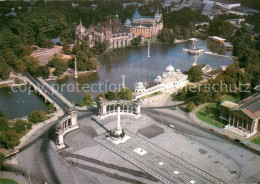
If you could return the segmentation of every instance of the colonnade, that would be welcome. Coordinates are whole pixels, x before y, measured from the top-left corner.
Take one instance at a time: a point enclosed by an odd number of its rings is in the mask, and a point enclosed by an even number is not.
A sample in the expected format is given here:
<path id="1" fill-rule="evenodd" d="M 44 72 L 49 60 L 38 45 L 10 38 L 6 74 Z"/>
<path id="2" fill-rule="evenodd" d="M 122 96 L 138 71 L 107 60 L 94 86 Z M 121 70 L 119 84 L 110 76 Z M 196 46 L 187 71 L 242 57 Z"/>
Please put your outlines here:
<path id="1" fill-rule="evenodd" d="M 69 132 L 78 128 L 79 128 L 77 120 L 77 112 L 75 110 L 71 110 L 67 116 L 60 121 L 60 122 L 56 128 L 57 140 L 57 146 L 58 148 L 62 148 L 65 147 L 64 140 L 64 135 Z"/>
<path id="2" fill-rule="evenodd" d="M 117 105 L 120 104 L 120 112 L 123 113 L 134 114 L 139 115 L 141 112 L 141 107 L 139 101 L 128 101 L 124 100 L 116 101 L 108 101 L 104 99 L 98 102 L 99 114 L 101 116 L 102 116 L 110 114 L 114 114 L 117 113 L 118 110 Z"/>

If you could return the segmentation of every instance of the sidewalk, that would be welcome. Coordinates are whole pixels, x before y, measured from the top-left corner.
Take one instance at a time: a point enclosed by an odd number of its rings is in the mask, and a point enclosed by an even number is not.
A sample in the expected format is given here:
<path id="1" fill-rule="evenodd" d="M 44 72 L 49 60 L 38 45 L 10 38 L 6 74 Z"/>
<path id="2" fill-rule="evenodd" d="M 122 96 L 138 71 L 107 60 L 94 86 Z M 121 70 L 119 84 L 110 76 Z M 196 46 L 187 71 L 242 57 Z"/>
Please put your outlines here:
<path id="1" fill-rule="evenodd" d="M 29 182 L 23 175 L 19 174 L 16 175 L 15 173 L 11 172 L 0 171 L 0 178 L 6 178 L 14 180 L 20 184 L 29 184 Z"/>
<path id="2" fill-rule="evenodd" d="M 42 131 L 46 125 L 52 122 L 54 122 L 59 119 L 59 117 L 63 116 L 64 115 L 64 111 L 63 113 L 62 109 L 58 108 L 56 114 L 51 118 L 46 120 L 46 121 L 33 125 L 31 130 L 20 139 L 20 144 L 14 149 L 20 149 L 24 146 L 28 144 L 34 140 L 44 132 Z"/>
<path id="3" fill-rule="evenodd" d="M 247 138 L 233 132 L 226 129 L 219 128 L 212 125 L 208 123 L 201 121 L 196 115 L 197 111 L 202 108 L 208 105 L 210 103 L 206 103 L 201 105 L 200 105 L 195 108 L 195 110 L 190 113 L 190 118 L 195 122 L 201 126 L 206 128 L 211 129 L 220 134 L 234 140 L 234 139 L 238 139 L 242 142 L 246 142 L 244 143 L 249 144 L 247 146 L 257 150 L 260 151 L 260 145 L 255 144 L 250 141 L 250 138 Z"/>

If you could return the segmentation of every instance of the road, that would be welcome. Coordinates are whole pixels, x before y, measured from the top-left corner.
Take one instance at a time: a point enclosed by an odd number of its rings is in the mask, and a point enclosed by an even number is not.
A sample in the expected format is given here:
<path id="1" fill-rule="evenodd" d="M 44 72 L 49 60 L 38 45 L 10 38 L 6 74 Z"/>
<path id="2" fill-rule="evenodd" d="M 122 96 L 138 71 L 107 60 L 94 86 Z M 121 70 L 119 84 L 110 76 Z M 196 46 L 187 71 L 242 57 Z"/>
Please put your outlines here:
<path id="1" fill-rule="evenodd" d="M 32 183 L 37 183 L 35 184 L 46 182 L 55 184 L 64 183 L 64 179 L 73 183 L 73 175 L 70 168 L 65 165 L 59 165 L 58 167 L 62 167 L 62 170 L 57 169 L 57 165 L 53 164 L 53 159 L 57 159 L 52 155 L 57 155 L 50 146 L 51 140 L 50 140 L 53 134 L 53 129 L 56 122 L 48 124 L 43 129 L 38 132 L 38 138 L 33 141 L 32 143 L 21 149 L 21 151 L 18 155 L 18 159 L 20 163 L 18 166 L 13 168 L 14 171 L 18 171 L 24 173 L 28 177 L 26 174 L 29 169 L 30 171 Z M 189 138 L 199 142 L 211 148 L 220 153 L 226 157 L 234 161 L 237 165 L 237 169 L 236 174 L 239 179 L 242 173 L 241 163 L 237 162 L 237 157 L 234 157 L 228 154 L 233 150 L 228 152 L 227 149 L 234 148 L 239 151 L 243 154 L 248 154 L 249 150 L 245 150 L 245 147 L 216 133 L 212 132 L 205 128 L 201 127 L 195 123 L 190 120 L 189 115 L 184 113 L 181 117 L 173 113 L 172 106 L 166 107 L 148 107 L 142 108 L 142 113 L 145 114 L 160 124 L 168 125 L 172 124 L 175 128 L 174 130 Z M 68 107 L 64 104 L 54 95 L 50 97 L 65 111 Z M 96 113 L 86 112 L 80 112 L 78 118 L 79 120 L 85 118 L 83 117 L 91 116 Z M 228 145 L 230 147 L 219 149 L 219 145 L 212 144 L 213 141 Z M 46 88 L 44 88 L 49 95 L 52 93 Z M 64 177 L 64 173 L 67 173 L 63 179 L 59 176 L 63 175 Z M 39 83 L 36 79 L 34 83 Z"/>
<path id="2" fill-rule="evenodd" d="M 55 47 L 51 49 L 41 49 L 38 51 L 34 51 L 31 55 L 31 56 L 36 57 L 40 56 L 45 55 L 56 53 L 62 50 L 62 47 Z"/>

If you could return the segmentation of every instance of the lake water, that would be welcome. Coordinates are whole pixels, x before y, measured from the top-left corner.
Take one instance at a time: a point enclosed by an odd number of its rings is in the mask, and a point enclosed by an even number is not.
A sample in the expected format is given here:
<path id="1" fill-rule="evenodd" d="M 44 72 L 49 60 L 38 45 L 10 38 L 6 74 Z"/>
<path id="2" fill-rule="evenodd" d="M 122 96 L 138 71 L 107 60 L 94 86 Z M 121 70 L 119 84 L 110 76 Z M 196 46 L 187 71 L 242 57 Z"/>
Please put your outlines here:
<path id="1" fill-rule="evenodd" d="M 71 78 L 64 80 L 55 81 L 50 82 L 67 98 L 75 103 L 82 99 L 82 98 L 89 90 L 94 96 L 109 89 L 114 90 L 116 85 L 117 86 L 122 83 L 121 75 L 125 75 L 125 85 L 133 89 L 134 83 L 138 81 L 144 81 L 148 82 L 153 81 L 156 76 L 162 74 L 167 66 L 171 64 L 175 69 L 179 69 L 182 71 L 188 70 L 194 62 L 195 58 L 195 55 L 190 55 L 182 51 L 183 48 L 191 48 L 191 42 L 185 42 L 172 45 L 151 45 L 151 57 L 147 59 L 147 47 L 143 47 L 115 50 L 99 57 L 102 65 L 102 68 L 97 72 L 81 76 L 77 79 Z M 16 94 L 8 93 L 8 88 L 0 89 L 0 110 L 1 110 L 11 117 L 20 117 L 28 114 L 37 107 L 37 109 L 45 109 L 46 107 L 42 101 L 36 96 L 32 98 L 29 97 L 24 94 Z M 230 61 L 228 58 L 204 54 L 200 54 L 197 59 L 198 64 L 206 63 L 215 68 L 220 68 L 223 66 L 229 65 L 234 61 Z M 198 40 L 197 45 L 198 48 L 204 48 L 205 51 L 209 51 L 220 54 L 231 56 L 232 52 L 230 51 L 226 51 L 216 43 L 209 40 Z M 20 112 L 21 104 L 16 103 L 23 100 L 28 101 Z"/>

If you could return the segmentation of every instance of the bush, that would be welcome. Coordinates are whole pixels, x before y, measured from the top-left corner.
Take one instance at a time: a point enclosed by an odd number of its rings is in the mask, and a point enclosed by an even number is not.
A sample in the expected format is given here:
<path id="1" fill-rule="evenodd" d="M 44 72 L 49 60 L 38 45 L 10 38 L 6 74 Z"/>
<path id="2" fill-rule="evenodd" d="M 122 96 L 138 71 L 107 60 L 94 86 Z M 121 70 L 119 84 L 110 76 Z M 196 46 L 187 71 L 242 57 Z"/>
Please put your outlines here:
<path id="1" fill-rule="evenodd" d="M 30 114 L 29 119 L 30 121 L 34 123 L 39 122 L 45 121 L 47 119 L 47 115 L 46 112 L 42 111 L 34 111 Z"/>
<path id="2" fill-rule="evenodd" d="M 133 98 L 132 93 L 132 91 L 127 87 L 122 89 L 117 93 L 117 95 L 120 99 L 127 100 L 131 100 Z"/>
<path id="3" fill-rule="evenodd" d="M 2 153 L 0 153 L 0 171 L 1 169 L 3 164 L 5 160 L 5 155 Z"/>
<path id="4" fill-rule="evenodd" d="M 193 111 L 196 107 L 194 103 L 193 102 L 189 102 L 186 107 L 187 111 L 189 112 Z"/>
<path id="5" fill-rule="evenodd" d="M 112 92 L 113 91 L 109 91 L 105 94 L 105 98 L 108 100 L 116 100 L 117 98 L 117 97 L 116 93 Z"/>
<path id="6" fill-rule="evenodd" d="M 202 70 L 200 66 L 196 65 L 197 66 L 192 66 L 188 71 L 188 80 L 191 82 L 197 82 L 202 80 L 203 78 L 203 74 Z"/>
<path id="7" fill-rule="evenodd" d="M 82 107 L 86 105 L 84 101 L 82 100 L 78 102 L 77 105 L 78 106 Z"/>
<path id="8" fill-rule="evenodd" d="M 93 101 L 93 96 L 89 93 L 87 94 L 83 97 L 83 102 L 84 100 L 85 105 L 92 105 Z"/>

